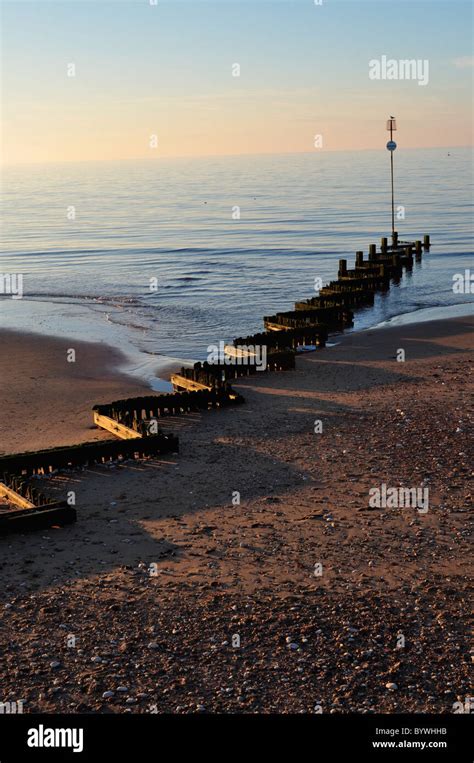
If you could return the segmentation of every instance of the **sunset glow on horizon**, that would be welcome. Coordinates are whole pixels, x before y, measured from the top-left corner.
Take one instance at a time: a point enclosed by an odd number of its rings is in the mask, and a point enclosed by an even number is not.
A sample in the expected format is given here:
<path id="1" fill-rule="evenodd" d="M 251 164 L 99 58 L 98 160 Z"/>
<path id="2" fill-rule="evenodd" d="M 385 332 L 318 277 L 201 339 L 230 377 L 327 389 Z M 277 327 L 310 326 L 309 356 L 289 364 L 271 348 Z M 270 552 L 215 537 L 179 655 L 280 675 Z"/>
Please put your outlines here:
<path id="1" fill-rule="evenodd" d="M 2 103 L 3 121 L 2 162 L 6 164 L 100 160 L 123 160 L 166 157 L 301 152 L 380 148 L 384 140 L 384 120 L 392 112 L 403 126 L 399 139 L 404 148 L 467 146 L 472 143 L 472 59 L 469 55 L 472 7 L 466 2 L 386 2 L 327 0 L 318 6 L 311 2 L 160 2 L 154 6 L 147 0 L 109 2 L 73 0 L 69 2 L 4 2 L 2 10 Z M 413 79 L 375 80 L 369 78 L 369 61 L 383 58 L 429 62 L 429 80 L 426 85 Z M 321 135 L 321 146 L 315 146 L 316 135 Z"/>

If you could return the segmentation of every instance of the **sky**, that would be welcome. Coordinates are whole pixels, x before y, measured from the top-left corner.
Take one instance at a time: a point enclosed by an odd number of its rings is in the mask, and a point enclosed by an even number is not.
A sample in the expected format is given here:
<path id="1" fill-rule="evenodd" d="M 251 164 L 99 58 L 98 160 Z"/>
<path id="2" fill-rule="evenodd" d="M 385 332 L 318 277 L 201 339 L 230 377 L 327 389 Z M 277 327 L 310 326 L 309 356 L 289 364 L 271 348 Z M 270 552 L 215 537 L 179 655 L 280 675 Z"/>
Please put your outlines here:
<path id="1" fill-rule="evenodd" d="M 239 154 L 277 153 L 378 148 L 386 141 L 385 119 L 394 114 L 398 121 L 397 142 L 404 147 L 466 146 L 472 143 L 473 50 L 472 52 L 472 4 L 463 0 L 258 0 L 247 1 L 155 0 L 1 0 L 1 94 L 2 116 L 1 162 L 5 164 Z M 370 61 L 397 60 L 414 59 L 424 69 L 426 85 L 415 79 L 370 79 Z"/>

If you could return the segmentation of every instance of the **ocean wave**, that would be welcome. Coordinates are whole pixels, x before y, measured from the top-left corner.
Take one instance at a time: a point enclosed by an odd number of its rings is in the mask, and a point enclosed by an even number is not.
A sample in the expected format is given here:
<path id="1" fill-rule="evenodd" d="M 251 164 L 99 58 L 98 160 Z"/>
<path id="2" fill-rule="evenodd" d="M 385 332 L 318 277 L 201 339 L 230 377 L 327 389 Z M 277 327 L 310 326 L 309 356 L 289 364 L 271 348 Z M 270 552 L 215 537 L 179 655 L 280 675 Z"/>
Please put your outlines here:
<path id="1" fill-rule="evenodd" d="M 98 304 L 124 306 L 132 306 L 141 304 L 140 299 L 135 297 L 115 295 L 95 295 L 75 293 L 47 292 L 28 292 L 24 294 L 23 299 L 53 301 L 69 300 L 73 301 L 90 303 L 91 305 Z"/>

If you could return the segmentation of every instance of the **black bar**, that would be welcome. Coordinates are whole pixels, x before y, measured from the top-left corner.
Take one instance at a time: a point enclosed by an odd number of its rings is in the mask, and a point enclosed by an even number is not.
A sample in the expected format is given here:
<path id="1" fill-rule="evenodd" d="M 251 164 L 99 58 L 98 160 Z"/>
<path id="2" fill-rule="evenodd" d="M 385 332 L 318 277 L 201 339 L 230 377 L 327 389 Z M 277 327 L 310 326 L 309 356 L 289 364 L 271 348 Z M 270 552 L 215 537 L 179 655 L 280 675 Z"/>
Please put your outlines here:
<path id="1" fill-rule="evenodd" d="M 468 715 L 445 714 L 437 715 L 314 714 L 310 715 L 160 715 L 149 712 L 138 715 L 127 714 L 93 715 L 0 715 L 0 763 L 19 763 L 25 761 L 133 761 L 169 759 L 168 750 L 173 751 L 172 759 L 182 758 L 186 748 L 184 738 L 192 740 L 193 754 L 206 752 L 210 760 L 227 757 L 227 753 L 232 750 L 231 758 L 246 760 L 261 748 L 265 753 L 265 759 L 286 749 L 292 751 L 291 760 L 298 760 L 304 757 L 315 761 L 348 760 L 384 760 L 453 761 L 457 763 L 471 763 L 473 757 L 468 744 L 472 718 Z M 73 753 L 73 747 L 30 747 L 26 742 L 62 741 L 62 737 L 78 750 Z M 55 729 L 63 729 L 67 733 L 56 738 Z M 226 733 L 225 740 L 217 734 Z"/>

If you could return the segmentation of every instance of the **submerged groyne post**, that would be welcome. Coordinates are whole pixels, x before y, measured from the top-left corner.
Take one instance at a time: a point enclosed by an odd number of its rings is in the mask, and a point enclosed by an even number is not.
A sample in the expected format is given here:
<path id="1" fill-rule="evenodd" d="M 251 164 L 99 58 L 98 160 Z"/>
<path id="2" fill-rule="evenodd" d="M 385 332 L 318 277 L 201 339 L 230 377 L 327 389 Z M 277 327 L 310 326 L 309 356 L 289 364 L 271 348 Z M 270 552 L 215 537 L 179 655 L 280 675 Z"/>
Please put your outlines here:
<path id="1" fill-rule="evenodd" d="M 402 274 L 401 259 L 400 254 L 393 252 L 392 255 L 392 277 L 395 282 L 399 282 L 400 278 Z"/>
<path id="2" fill-rule="evenodd" d="M 429 249 L 430 247 L 430 235 L 428 234 L 427 233 L 424 237 L 424 243 L 423 245 L 425 249 Z"/>

